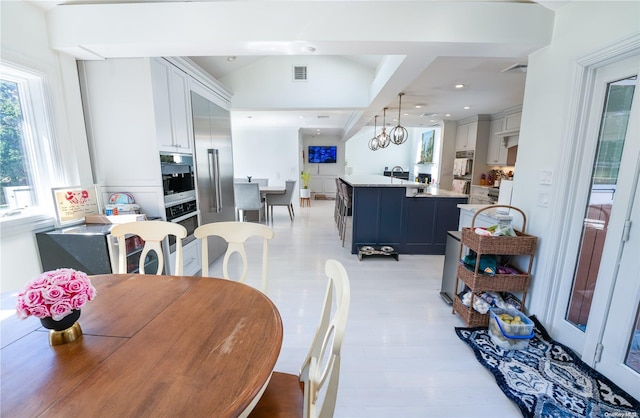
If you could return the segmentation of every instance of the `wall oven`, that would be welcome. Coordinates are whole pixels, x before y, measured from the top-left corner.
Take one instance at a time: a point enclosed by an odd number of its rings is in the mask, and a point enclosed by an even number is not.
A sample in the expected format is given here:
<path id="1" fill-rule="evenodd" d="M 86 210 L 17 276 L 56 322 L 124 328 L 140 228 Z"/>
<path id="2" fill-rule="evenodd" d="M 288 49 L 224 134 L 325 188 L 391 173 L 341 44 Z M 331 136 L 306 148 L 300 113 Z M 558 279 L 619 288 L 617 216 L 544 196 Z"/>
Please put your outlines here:
<path id="1" fill-rule="evenodd" d="M 195 240 L 194 232 L 198 225 L 198 213 L 196 199 L 166 206 L 166 220 L 172 222 L 177 223 L 185 227 L 187 231 L 187 235 L 185 239 L 183 239 L 183 246 Z M 176 244 L 176 238 L 170 235 L 169 238 L 169 248 L 171 253 L 175 252 Z"/>
<path id="2" fill-rule="evenodd" d="M 189 154 L 169 153 L 160 153 L 161 168 L 165 205 L 176 202 L 183 202 L 195 199 L 195 177 L 193 156 Z"/>

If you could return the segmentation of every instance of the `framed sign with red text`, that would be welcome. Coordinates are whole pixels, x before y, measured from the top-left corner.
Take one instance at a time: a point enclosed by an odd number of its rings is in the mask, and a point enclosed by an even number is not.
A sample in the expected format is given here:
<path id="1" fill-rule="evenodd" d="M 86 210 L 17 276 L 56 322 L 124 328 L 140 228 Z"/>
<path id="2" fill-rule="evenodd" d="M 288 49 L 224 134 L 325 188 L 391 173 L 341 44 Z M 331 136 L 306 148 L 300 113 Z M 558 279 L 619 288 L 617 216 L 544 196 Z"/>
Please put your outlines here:
<path id="1" fill-rule="evenodd" d="M 88 187 L 79 186 L 56 188 L 52 189 L 56 214 L 56 223 L 58 227 L 78 224 L 84 222 L 86 215 L 94 215 L 100 213 L 100 207 L 98 197 L 97 186 L 93 185 Z"/>

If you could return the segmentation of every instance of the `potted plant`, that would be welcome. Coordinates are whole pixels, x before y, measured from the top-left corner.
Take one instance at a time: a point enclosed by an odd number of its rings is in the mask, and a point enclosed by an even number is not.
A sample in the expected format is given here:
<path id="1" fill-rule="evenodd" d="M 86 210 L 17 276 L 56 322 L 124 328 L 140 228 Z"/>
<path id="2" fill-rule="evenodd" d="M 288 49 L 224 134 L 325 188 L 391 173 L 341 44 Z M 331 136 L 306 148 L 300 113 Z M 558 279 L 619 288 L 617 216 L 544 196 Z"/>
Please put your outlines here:
<path id="1" fill-rule="evenodd" d="M 310 198 L 310 189 L 308 188 L 309 182 L 311 176 L 309 172 L 305 171 L 301 173 L 301 179 L 303 184 L 303 188 L 300 191 L 300 198 Z"/>

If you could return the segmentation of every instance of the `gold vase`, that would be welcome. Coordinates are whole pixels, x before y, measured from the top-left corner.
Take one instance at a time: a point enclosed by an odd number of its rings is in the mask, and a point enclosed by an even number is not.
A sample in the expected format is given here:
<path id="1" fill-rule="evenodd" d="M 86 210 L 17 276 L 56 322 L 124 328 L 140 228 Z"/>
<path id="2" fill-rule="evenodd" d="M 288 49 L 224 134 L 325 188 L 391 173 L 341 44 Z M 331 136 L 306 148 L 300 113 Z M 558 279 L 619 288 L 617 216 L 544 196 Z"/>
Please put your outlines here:
<path id="1" fill-rule="evenodd" d="M 64 344 L 77 340 L 82 334 L 81 327 L 77 321 L 80 316 L 80 310 L 73 310 L 70 314 L 58 321 L 54 320 L 50 317 L 40 319 L 42 325 L 49 330 L 49 342 L 51 346 Z"/>
<path id="2" fill-rule="evenodd" d="M 72 326 L 66 329 L 61 331 L 51 330 L 49 332 L 49 345 L 54 346 L 64 344 L 75 341 L 77 339 L 82 335 L 82 330 L 78 322 L 74 322 Z"/>

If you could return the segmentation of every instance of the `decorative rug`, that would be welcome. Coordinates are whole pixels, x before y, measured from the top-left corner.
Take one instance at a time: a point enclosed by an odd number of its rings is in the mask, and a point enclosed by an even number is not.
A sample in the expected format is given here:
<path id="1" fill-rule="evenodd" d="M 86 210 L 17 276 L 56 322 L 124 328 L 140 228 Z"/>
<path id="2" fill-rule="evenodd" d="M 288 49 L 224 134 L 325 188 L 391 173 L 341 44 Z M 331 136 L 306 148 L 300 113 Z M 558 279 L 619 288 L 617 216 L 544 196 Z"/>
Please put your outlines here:
<path id="1" fill-rule="evenodd" d="M 535 336 L 531 339 L 527 350 L 505 350 L 492 343 L 487 327 L 455 328 L 458 337 L 472 348 L 478 361 L 492 373 L 502 391 L 518 405 L 524 417 L 547 417 L 551 418 L 568 417 L 611 417 L 640 418 L 640 402 L 624 391 L 604 376 L 590 367 L 567 347 L 551 339 L 537 319 L 532 315 Z"/>

